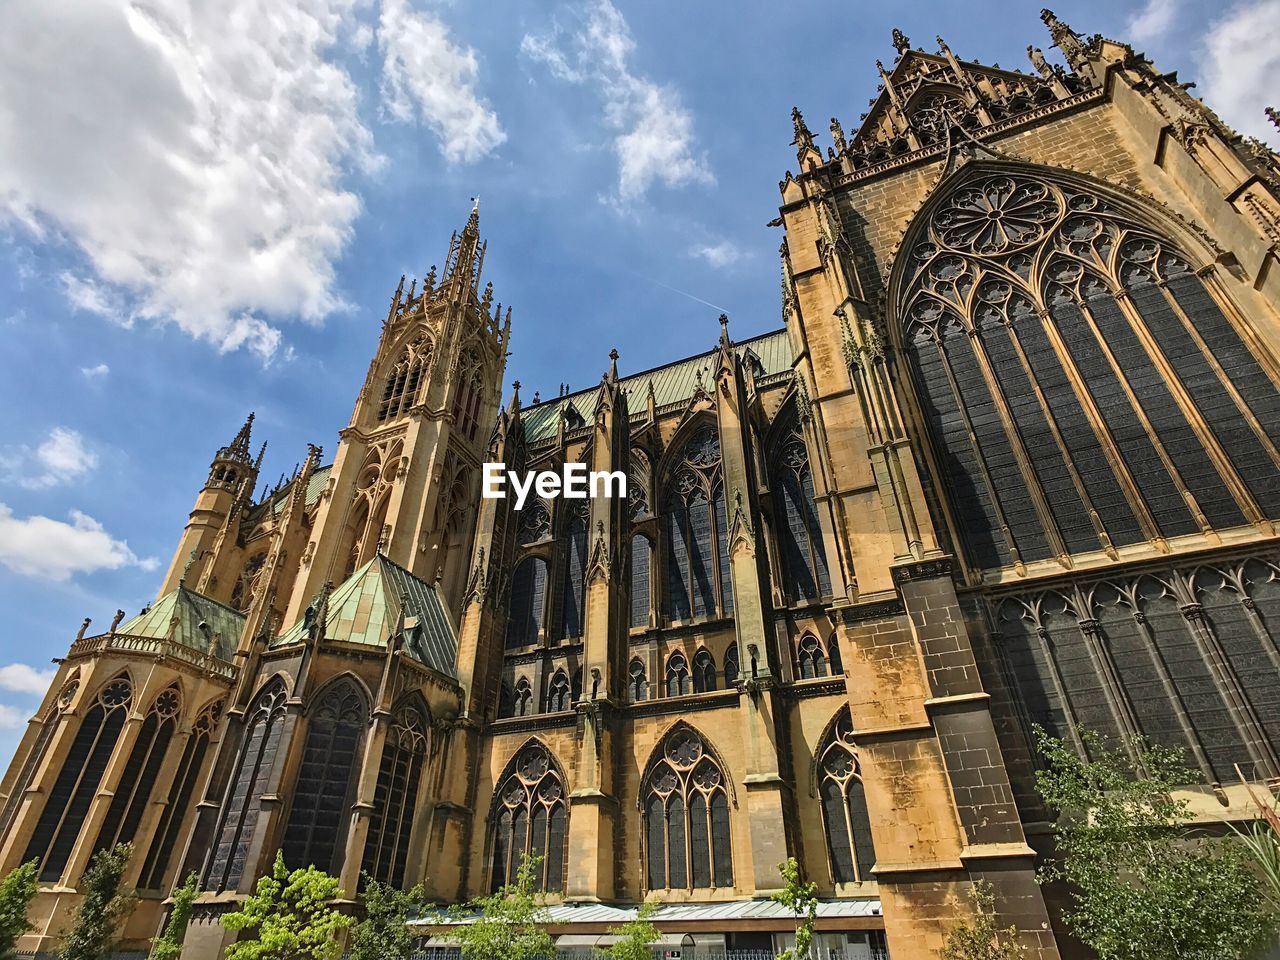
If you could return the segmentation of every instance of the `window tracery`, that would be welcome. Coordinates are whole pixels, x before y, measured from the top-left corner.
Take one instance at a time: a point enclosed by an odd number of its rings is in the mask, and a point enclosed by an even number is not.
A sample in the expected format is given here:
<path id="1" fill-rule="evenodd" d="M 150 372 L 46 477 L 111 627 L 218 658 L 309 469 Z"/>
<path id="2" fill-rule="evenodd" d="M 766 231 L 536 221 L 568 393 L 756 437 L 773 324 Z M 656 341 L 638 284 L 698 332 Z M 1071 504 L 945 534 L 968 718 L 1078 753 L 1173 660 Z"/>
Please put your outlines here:
<path id="1" fill-rule="evenodd" d="M 643 805 L 648 889 L 697 889 L 733 887 L 733 873 L 729 813 L 724 773 L 711 756 L 700 735 L 684 725 L 666 738 L 660 757 L 646 777 Z"/>
<path id="2" fill-rule="evenodd" d="M 522 861 L 529 856 L 542 856 L 537 879 L 537 890 L 556 892 L 562 890 L 568 813 L 565 800 L 565 786 L 545 747 L 535 742 L 524 748 L 495 792 L 495 809 L 490 822 L 494 839 L 491 866 L 491 887 L 495 891 L 505 885 L 514 883 Z"/>
<path id="3" fill-rule="evenodd" d="M 834 880 L 838 883 L 858 882 L 872 879 L 871 870 L 876 861 L 856 744 L 849 712 L 846 706 L 840 713 L 819 752 L 819 788 Z"/>
<path id="4" fill-rule="evenodd" d="M 377 412 L 377 419 L 379 423 L 395 419 L 414 405 L 424 373 L 429 369 L 434 343 L 424 334 L 419 334 L 402 351 L 387 375 L 381 400 Z"/>
<path id="5" fill-rule="evenodd" d="M 732 583 L 728 552 L 728 528 L 724 490 L 721 475 L 721 453 L 719 437 L 714 425 L 705 425 L 699 429 L 687 443 L 670 471 L 664 501 L 667 546 L 666 613 L 671 620 L 710 617 L 733 611 Z"/>
<path id="6" fill-rule="evenodd" d="M 406 704 L 397 711 L 384 743 L 361 871 L 380 883 L 402 887 L 425 757 L 427 752 L 429 726 L 425 709 L 420 705 Z"/>

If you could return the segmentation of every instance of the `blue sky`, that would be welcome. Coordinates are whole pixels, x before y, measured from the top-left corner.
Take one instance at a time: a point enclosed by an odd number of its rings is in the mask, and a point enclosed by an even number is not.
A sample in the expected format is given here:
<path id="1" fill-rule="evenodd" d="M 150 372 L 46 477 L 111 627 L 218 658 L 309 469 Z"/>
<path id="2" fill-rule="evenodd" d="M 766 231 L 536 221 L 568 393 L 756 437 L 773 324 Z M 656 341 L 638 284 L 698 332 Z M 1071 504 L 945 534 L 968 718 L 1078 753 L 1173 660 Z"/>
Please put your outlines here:
<path id="1" fill-rule="evenodd" d="M 552 5 L 375 0 L 151 0 L 7 0 L 0 52 L 0 763 L 9 757 L 58 657 L 86 615 L 104 629 L 118 605 L 131 615 L 152 598 L 213 452 L 254 409 L 256 438 L 269 440 L 265 477 L 291 471 L 311 440 L 334 452 L 399 274 L 421 275 L 441 257 L 478 193 L 496 298 L 515 307 L 509 377 L 523 380 L 525 398 L 594 383 L 617 346 L 624 374 L 710 347 L 718 333 L 716 305 L 728 311 L 739 339 L 780 325 L 775 186 L 793 159 L 789 110 L 798 104 L 823 142 L 829 116 L 853 129 L 876 87 L 875 59 L 892 62 L 891 27 L 931 50 L 939 33 L 960 57 L 1025 69 L 1028 42 L 1051 50 L 1035 3 L 790 3 L 652 3 L 612 6 L 605 0 Z M 1055 7 L 1075 29 L 1130 40 L 1165 69 L 1177 69 L 1231 124 L 1276 142 L 1260 108 L 1279 99 L 1280 0 L 1216 4 L 1178 0 L 1085 1 Z"/>

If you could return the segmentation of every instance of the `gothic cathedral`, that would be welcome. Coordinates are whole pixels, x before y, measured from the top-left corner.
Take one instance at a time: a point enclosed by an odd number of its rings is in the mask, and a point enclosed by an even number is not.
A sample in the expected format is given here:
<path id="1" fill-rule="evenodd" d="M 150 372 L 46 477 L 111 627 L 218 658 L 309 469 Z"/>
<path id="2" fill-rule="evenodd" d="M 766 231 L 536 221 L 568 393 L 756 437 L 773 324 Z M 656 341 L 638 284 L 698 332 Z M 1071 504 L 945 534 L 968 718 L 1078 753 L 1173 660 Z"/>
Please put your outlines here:
<path id="1" fill-rule="evenodd" d="M 1180 747 L 1197 775 L 1184 794 L 1204 821 L 1245 818 L 1248 781 L 1275 786 L 1280 772 L 1280 155 L 1237 134 L 1128 44 L 1080 34 L 1043 12 L 1063 67 L 1029 46 L 1030 69 L 1008 71 L 917 48 L 895 30 L 897 56 L 853 133 L 833 119 L 824 154 L 798 110 L 792 114 L 799 170 L 781 180 L 782 329 L 736 343 L 724 317 L 712 351 L 625 376 L 614 353 L 597 388 L 522 405 L 518 382 L 503 400 L 512 313 L 493 302 L 477 210 L 451 243 L 441 270 L 395 292 L 373 360 L 330 464 L 314 446 L 293 479 L 260 497 L 250 421 L 215 456 L 154 604 L 98 633 L 81 627 L 0 786 L 0 873 L 34 858 L 41 884 L 25 949 L 54 951 L 91 855 L 122 840 L 135 844 L 127 881 L 141 899 L 123 935 L 140 947 L 159 929 L 172 888 L 193 870 L 202 884 L 184 958 L 216 960 L 232 936 L 217 922 L 276 857 L 332 872 L 353 900 L 366 875 L 453 904 L 503 885 L 532 853 L 561 945 L 590 944 L 652 895 L 669 950 L 771 950 L 793 919 L 769 900 L 789 855 L 819 887 L 818 939 L 824 957 L 930 959 L 982 880 L 1037 960 L 1072 955 L 1058 924 L 1058 896 L 1033 878 L 1049 843 L 1047 815 L 1034 790 L 1033 724 L 1078 745 L 1077 728 Z M 574 464 L 627 474 L 628 498 L 483 500 L 483 463 L 523 472 Z"/>

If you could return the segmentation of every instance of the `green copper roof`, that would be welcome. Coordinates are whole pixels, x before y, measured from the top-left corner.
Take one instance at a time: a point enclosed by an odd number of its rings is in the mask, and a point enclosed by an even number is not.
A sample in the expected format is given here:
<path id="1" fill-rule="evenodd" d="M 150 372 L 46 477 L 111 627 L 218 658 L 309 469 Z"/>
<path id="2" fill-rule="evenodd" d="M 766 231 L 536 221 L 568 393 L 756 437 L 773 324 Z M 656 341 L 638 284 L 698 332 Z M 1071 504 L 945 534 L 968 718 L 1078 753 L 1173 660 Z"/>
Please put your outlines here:
<path id="1" fill-rule="evenodd" d="M 700 371 L 704 385 L 709 386 L 717 349 L 623 378 L 620 383 L 627 395 L 629 411 L 633 417 L 646 409 L 648 386 L 652 384 L 656 406 L 660 408 L 667 404 L 681 402 L 693 396 L 697 386 L 697 376 Z M 562 410 L 570 403 L 588 424 L 594 415 L 598 386 L 523 409 L 522 414 L 527 441 L 536 442 L 555 435 Z M 756 371 L 758 376 L 768 376 L 790 370 L 793 360 L 792 349 L 786 330 L 782 329 L 735 344 L 737 351 L 745 357 L 750 351 L 759 361 L 763 372 Z"/>
<path id="2" fill-rule="evenodd" d="M 244 614 L 195 592 L 180 584 L 177 588 L 157 600 L 151 607 L 119 626 L 116 632 L 125 635 L 171 640 L 198 651 L 209 653 L 230 662 L 238 645 L 245 621 Z"/>
<path id="3" fill-rule="evenodd" d="M 418 661 L 449 677 L 456 678 L 457 637 L 434 587 L 379 554 L 330 593 L 324 639 L 380 647 L 385 647 L 399 620 L 403 600 L 405 617 L 417 617 L 417 625 L 409 630 L 404 649 Z M 300 642 L 306 634 L 305 617 L 276 639 L 271 646 Z"/>

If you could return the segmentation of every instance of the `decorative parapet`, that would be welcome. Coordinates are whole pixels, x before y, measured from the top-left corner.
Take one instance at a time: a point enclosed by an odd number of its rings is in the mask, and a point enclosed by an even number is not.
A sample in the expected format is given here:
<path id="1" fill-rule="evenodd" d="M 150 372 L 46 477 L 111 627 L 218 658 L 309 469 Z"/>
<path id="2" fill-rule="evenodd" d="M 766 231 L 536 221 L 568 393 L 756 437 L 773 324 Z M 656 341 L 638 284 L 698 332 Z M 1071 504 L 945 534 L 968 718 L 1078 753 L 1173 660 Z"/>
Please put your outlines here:
<path id="1" fill-rule="evenodd" d="M 234 679 L 236 671 L 234 664 L 209 654 L 204 653 L 170 639 L 139 636 L 115 633 L 109 633 L 93 637 L 78 639 L 71 646 L 66 659 L 71 660 L 109 653 L 117 653 L 161 660 L 174 660 L 192 667 L 209 676 L 219 678 L 229 682 Z"/>

